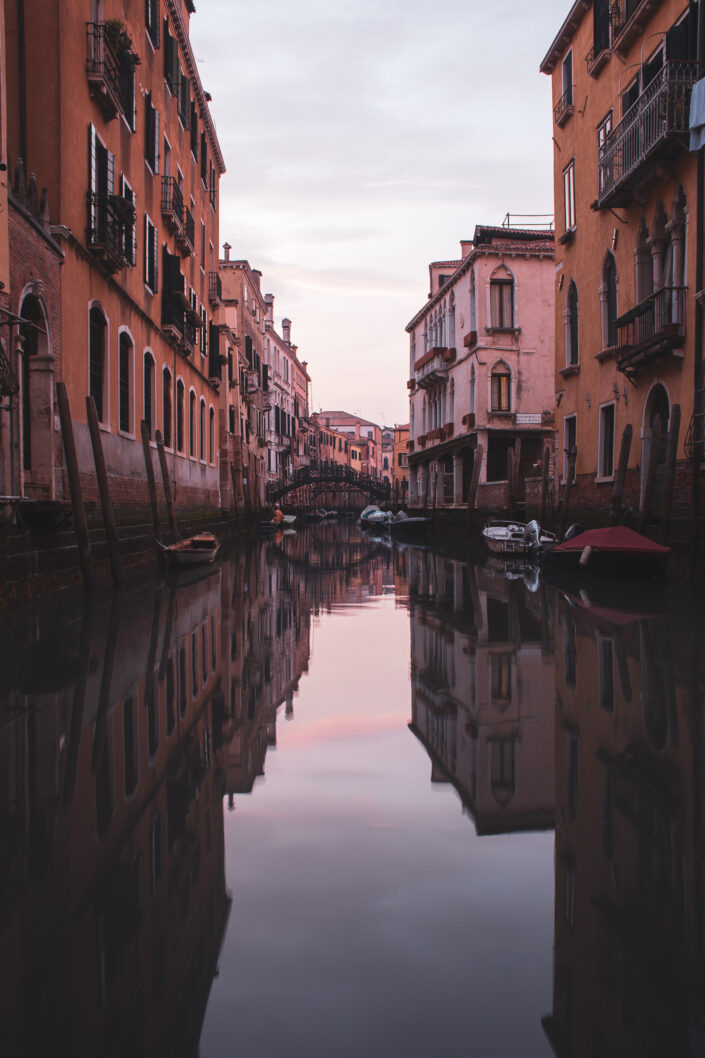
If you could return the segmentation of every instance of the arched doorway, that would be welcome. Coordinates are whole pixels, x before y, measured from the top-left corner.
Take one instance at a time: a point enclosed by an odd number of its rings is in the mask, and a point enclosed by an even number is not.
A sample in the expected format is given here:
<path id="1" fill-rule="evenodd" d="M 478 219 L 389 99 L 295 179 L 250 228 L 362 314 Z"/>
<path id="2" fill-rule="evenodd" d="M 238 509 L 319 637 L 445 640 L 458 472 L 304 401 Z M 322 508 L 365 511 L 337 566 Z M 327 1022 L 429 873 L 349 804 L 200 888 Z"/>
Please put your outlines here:
<path id="1" fill-rule="evenodd" d="M 22 300 L 19 314 L 21 318 L 18 366 L 20 384 L 19 417 L 21 444 L 21 463 L 24 495 L 37 498 L 54 498 L 52 431 L 53 405 L 53 358 L 50 351 L 47 319 L 39 298 L 30 291 Z"/>
<path id="2" fill-rule="evenodd" d="M 654 486 L 652 497 L 652 507 L 657 510 L 662 500 L 670 410 L 670 402 L 667 390 L 663 384 L 658 383 L 653 386 L 648 395 L 645 404 L 642 433 L 642 470 L 640 500 L 643 504 L 647 475 L 653 446 L 656 445 L 655 457 Z"/>

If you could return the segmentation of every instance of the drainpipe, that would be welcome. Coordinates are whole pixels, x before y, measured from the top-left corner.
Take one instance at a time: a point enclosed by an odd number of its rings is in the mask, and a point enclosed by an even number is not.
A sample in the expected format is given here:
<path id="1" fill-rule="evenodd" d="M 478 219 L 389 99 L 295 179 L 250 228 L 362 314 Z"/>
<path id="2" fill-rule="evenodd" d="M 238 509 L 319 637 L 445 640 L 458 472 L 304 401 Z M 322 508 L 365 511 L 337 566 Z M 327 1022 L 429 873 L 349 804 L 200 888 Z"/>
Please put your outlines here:
<path id="1" fill-rule="evenodd" d="M 693 565 L 697 565 L 698 525 L 700 510 L 699 496 L 700 472 L 699 467 L 701 459 L 700 444 L 700 424 L 703 413 L 703 307 L 700 299 L 696 297 L 695 306 L 694 352 L 694 400 L 693 421 L 695 437 L 692 452 L 692 509 Z M 700 148 L 697 153 L 697 204 L 696 227 L 696 274 L 695 278 L 696 294 L 703 290 L 703 242 L 705 223 L 703 212 L 703 195 L 705 191 L 705 148 Z M 702 78 L 705 67 L 705 0 L 700 0 L 698 7 L 698 26 L 697 45 L 698 79 Z"/>
<path id="2" fill-rule="evenodd" d="M 25 173 L 29 173 L 29 167 L 27 153 L 27 121 L 26 98 L 26 63 L 25 38 L 24 0 L 17 0 L 18 42 L 18 75 L 19 79 L 18 94 L 20 145 L 20 152 L 25 168 Z"/>

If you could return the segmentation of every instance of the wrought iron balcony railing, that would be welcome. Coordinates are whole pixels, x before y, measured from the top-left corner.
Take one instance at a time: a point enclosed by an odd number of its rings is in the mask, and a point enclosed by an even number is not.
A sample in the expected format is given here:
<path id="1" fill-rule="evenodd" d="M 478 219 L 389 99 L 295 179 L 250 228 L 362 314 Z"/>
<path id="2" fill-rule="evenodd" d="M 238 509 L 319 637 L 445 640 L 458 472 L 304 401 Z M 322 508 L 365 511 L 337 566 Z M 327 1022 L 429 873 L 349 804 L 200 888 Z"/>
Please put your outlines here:
<path id="1" fill-rule="evenodd" d="M 685 339 L 685 329 L 687 288 L 668 286 L 660 289 L 616 320 L 619 352 L 617 362 L 618 369 L 628 375 L 635 373 L 639 366 L 656 356 L 666 354 L 682 346 Z"/>
<path id="2" fill-rule="evenodd" d="M 598 161 L 598 202 L 600 206 L 626 205 L 631 199 L 630 186 L 633 179 L 642 175 L 642 166 L 653 157 L 683 142 L 689 130 L 689 112 L 691 91 L 697 77 L 697 63 L 683 61 L 666 63 L 620 122 L 608 135 L 600 151 Z"/>
<path id="3" fill-rule="evenodd" d="M 134 263 L 133 248 L 134 209 L 130 210 L 126 200 L 107 194 L 89 192 L 87 196 L 88 212 L 87 243 L 88 247 L 110 273 L 125 267 L 131 267 Z"/>
<path id="4" fill-rule="evenodd" d="M 631 22 L 640 10 L 646 13 L 658 5 L 659 0 L 614 0 L 610 8 L 610 18 L 612 42 L 617 48 L 624 49 L 629 45 L 633 36 L 639 33 L 639 26 Z M 634 19 L 635 23 L 641 20 Z M 633 32 L 625 32 L 630 29 Z"/>
<path id="5" fill-rule="evenodd" d="M 218 272 L 211 271 L 209 274 L 209 300 L 212 305 L 219 305 L 222 301 L 222 282 Z"/>
<path id="6" fill-rule="evenodd" d="M 572 114 L 574 109 L 573 102 L 573 87 L 571 84 L 564 92 L 554 107 L 554 121 L 558 127 L 562 127 Z"/>
<path id="7" fill-rule="evenodd" d="M 162 176 L 161 212 L 163 216 L 173 230 L 181 230 L 183 221 L 183 211 L 184 207 L 182 190 L 173 176 Z"/>
<path id="8" fill-rule="evenodd" d="M 87 76 L 93 92 L 98 98 L 106 117 L 111 118 L 116 116 L 121 107 L 121 73 L 118 58 L 107 34 L 104 22 L 86 22 L 87 54 L 86 66 Z"/>
<path id="9" fill-rule="evenodd" d="M 195 237 L 195 224 L 193 216 L 189 208 L 184 205 L 182 209 L 182 228 L 176 232 L 176 242 L 180 247 L 182 254 L 186 255 L 194 253 Z"/>

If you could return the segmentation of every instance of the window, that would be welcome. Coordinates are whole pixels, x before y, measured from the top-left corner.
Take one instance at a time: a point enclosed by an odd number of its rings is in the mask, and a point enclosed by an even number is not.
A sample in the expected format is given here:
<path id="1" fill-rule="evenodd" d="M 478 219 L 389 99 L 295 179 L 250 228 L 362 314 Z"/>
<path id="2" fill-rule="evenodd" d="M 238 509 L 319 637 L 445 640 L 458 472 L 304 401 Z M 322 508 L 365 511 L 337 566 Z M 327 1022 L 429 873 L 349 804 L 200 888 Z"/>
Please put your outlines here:
<path id="1" fill-rule="evenodd" d="M 194 160 L 198 160 L 198 121 L 195 101 L 191 101 L 190 108 L 190 147 Z"/>
<path id="2" fill-rule="evenodd" d="M 563 60 L 562 67 L 562 88 L 563 106 L 569 106 L 573 104 L 573 59 L 572 50 L 570 50 Z"/>
<path id="3" fill-rule="evenodd" d="M 93 125 L 89 125 L 90 164 L 89 231 L 89 242 L 91 246 L 103 246 L 114 241 L 116 224 L 116 219 L 110 201 L 114 191 L 114 156 L 100 140 Z"/>
<path id="4" fill-rule="evenodd" d="M 579 362 L 579 306 L 577 286 L 573 280 L 571 280 L 568 291 L 565 316 L 566 332 L 566 366 L 577 366 Z"/>
<path id="5" fill-rule="evenodd" d="M 199 457 L 202 462 L 205 458 L 205 426 L 206 406 L 205 399 L 201 397 L 199 408 Z"/>
<path id="6" fill-rule="evenodd" d="M 194 390 L 190 390 L 189 397 L 189 454 L 192 458 L 196 456 L 195 436 L 195 418 L 196 396 Z"/>
<path id="7" fill-rule="evenodd" d="M 490 313 L 491 325 L 493 329 L 506 330 L 513 329 L 513 299 L 514 285 L 512 276 L 505 267 L 499 269 L 492 275 L 490 283 Z"/>
<path id="8" fill-rule="evenodd" d="M 210 406 L 209 411 L 209 461 L 212 465 L 214 462 L 215 440 L 215 414 L 213 406 Z"/>
<path id="9" fill-rule="evenodd" d="M 575 229 L 576 223 L 575 196 L 575 162 L 573 158 L 563 172 L 564 208 L 564 223 L 565 231 L 571 231 Z"/>
<path id="10" fill-rule="evenodd" d="M 205 131 L 201 133 L 201 149 L 200 164 L 201 178 L 203 183 L 207 188 L 208 184 L 208 162 L 207 143 Z"/>
<path id="11" fill-rule="evenodd" d="M 617 318 L 617 275 L 616 262 L 613 255 L 610 251 L 605 258 L 603 269 L 601 293 L 603 348 L 615 348 L 618 343 L 618 335 L 616 322 Z"/>
<path id="12" fill-rule="evenodd" d="M 507 412 L 511 410 L 510 391 L 511 376 L 508 368 L 503 362 L 493 368 L 491 376 L 491 410 L 494 412 Z"/>
<path id="13" fill-rule="evenodd" d="M 148 35 L 155 49 L 160 47 L 159 0 L 146 0 L 145 21 Z"/>
<path id="14" fill-rule="evenodd" d="M 118 221 L 116 228 L 116 233 L 119 241 L 122 259 L 129 266 L 134 266 L 136 262 L 136 250 L 137 246 L 136 231 L 136 196 L 123 174 L 119 184 L 121 201 L 117 203 Z"/>
<path id="15" fill-rule="evenodd" d="M 132 424 L 131 405 L 131 391 L 132 387 L 131 382 L 133 345 L 129 335 L 126 331 L 121 331 L 119 338 L 119 431 L 130 434 Z"/>
<path id="16" fill-rule="evenodd" d="M 161 138 L 160 129 L 160 118 L 159 111 L 153 106 L 151 91 L 145 96 L 145 158 L 153 174 L 159 174 L 159 155 Z"/>
<path id="17" fill-rule="evenodd" d="M 599 461 L 598 476 L 608 478 L 613 476 L 614 468 L 615 407 L 614 402 L 600 407 L 599 434 Z"/>
<path id="18" fill-rule="evenodd" d="M 162 379 L 162 415 L 163 439 L 164 445 L 169 449 L 172 445 L 172 378 L 170 370 L 164 367 Z"/>
<path id="19" fill-rule="evenodd" d="M 185 394 L 183 381 L 178 378 L 176 386 L 176 447 L 179 452 L 184 452 L 184 402 Z"/>
<path id="20" fill-rule="evenodd" d="M 136 58 L 131 51 L 121 48 L 118 59 L 119 71 L 119 93 L 121 106 L 126 123 L 133 133 L 136 128 L 136 108 L 137 104 L 135 87 L 136 81 L 135 72 Z"/>
<path id="21" fill-rule="evenodd" d="M 158 230 L 152 223 L 148 215 L 145 213 L 144 234 L 145 264 L 145 284 L 154 295 L 158 292 Z"/>
<path id="22" fill-rule="evenodd" d="M 178 48 L 177 40 L 169 34 L 168 19 L 164 18 L 164 72 L 166 83 L 172 95 L 176 95 L 178 89 L 180 69 L 179 67 Z"/>
<path id="23" fill-rule="evenodd" d="M 107 324 L 101 309 L 95 307 L 90 310 L 89 331 L 89 392 L 95 402 L 99 422 L 105 422 L 104 407 L 104 389 L 106 377 L 106 338 Z"/>
<path id="24" fill-rule="evenodd" d="M 143 370 L 143 419 L 146 426 L 149 439 L 151 440 L 153 435 L 154 421 L 155 369 L 155 362 L 151 353 L 147 351 L 144 355 Z"/>
<path id="25" fill-rule="evenodd" d="M 599 188 L 599 192 L 603 194 L 604 188 L 612 182 L 611 165 L 607 166 L 603 163 L 603 158 L 609 135 L 612 131 L 613 117 L 611 110 L 598 127 L 597 132 Z"/>
<path id="26" fill-rule="evenodd" d="M 577 437 L 577 417 L 574 415 L 564 417 L 563 473 L 563 478 L 564 482 L 568 480 L 570 454 L 573 448 L 576 447 Z M 575 474 L 572 479 L 575 480 Z"/>
<path id="27" fill-rule="evenodd" d="M 491 698 L 498 701 L 508 701 L 511 697 L 512 675 L 512 655 L 507 653 L 494 653 L 490 655 L 491 675 Z"/>

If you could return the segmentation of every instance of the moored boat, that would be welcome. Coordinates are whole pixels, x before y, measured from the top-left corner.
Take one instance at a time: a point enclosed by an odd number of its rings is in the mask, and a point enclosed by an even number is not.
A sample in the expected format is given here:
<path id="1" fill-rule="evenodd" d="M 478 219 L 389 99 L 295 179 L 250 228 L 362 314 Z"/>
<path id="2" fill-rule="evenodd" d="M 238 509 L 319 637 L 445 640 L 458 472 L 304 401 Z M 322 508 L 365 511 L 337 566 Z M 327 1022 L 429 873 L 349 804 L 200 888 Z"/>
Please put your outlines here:
<path id="1" fill-rule="evenodd" d="M 647 580 L 663 577 L 666 573 L 671 549 L 657 543 L 624 525 L 584 531 L 552 547 L 543 554 L 541 561 L 547 570 L 568 571 L 582 575 L 587 574 L 597 576 Z"/>
<path id="2" fill-rule="evenodd" d="M 401 539 L 410 540 L 425 539 L 428 535 L 430 531 L 432 523 L 432 519 L 428 517 L 416 516 L 409 517 L 405 512 L 400 512 L 393 517 L 389 524 L 389 528 L 392 536 Z"/>
<path id="3" fill-rule="evenodd" d="M 211 564 L 215 559 L 220 549 L 220 543 L 217 537 L 209 532 L 203 532 L 170 545 L 156 541 L 167 564 L 177 568 L 185 568 L 190 566 Z"/>
<path id="4" fill-rule="evenodd" d="M 482 531 L 483 538 L 488 548 L 492 553 L 507 556 L 515 555 L 521 557 L 531 554 L 536 554 L 555 543 L 555 535 L 546 530 L 541 529 L 537 521 L 533 520 L 528 523 L 492 519 L 486 523 Z"/>

